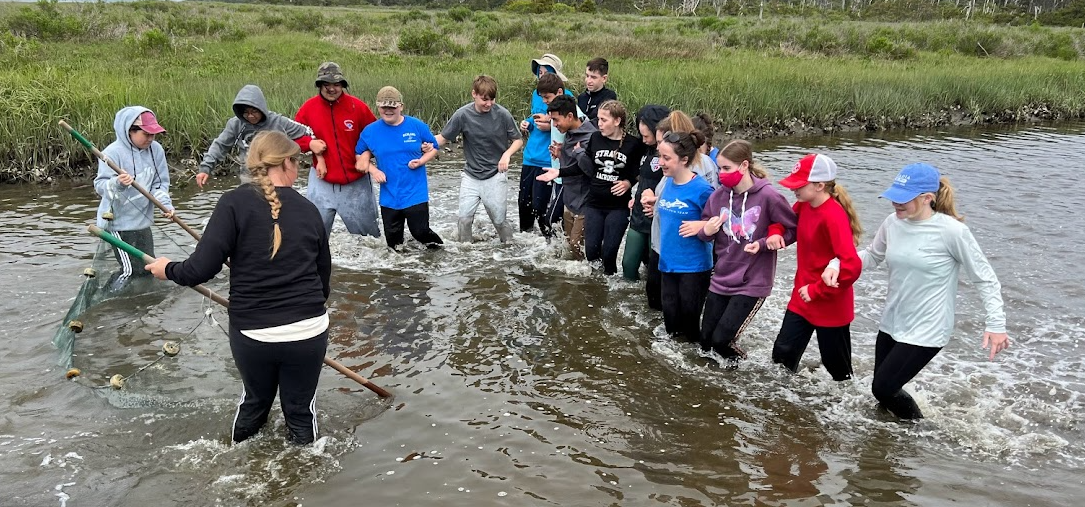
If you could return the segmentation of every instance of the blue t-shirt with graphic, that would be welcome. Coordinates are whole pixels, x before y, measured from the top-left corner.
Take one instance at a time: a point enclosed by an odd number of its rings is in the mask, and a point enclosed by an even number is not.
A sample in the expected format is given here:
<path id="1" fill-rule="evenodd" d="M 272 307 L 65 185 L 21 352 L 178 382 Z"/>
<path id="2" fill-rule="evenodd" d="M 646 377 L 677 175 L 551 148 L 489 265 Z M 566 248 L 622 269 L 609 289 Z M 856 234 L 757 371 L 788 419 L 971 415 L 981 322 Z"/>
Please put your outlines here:
<path id="1" fill-rule="evenodd" d="M 689 182 L 680 185 L 667 177 L 655 207 L 660 223 L 660 250 L 659 271 L 669 273 L 693 273 L 707 271 L 712 268 L 712 244 L 704 242 L 696 236 L 682 238 L 678 231 L 683 221 L 700 221 L 703 209 L 713 191 L 712 187 L 702 178 L 695 175 Z"/>
<path id="2" fill-rule="evenodd" d="M 363 131 L 356 146 L 356 155 L 369 150 L 376 159 L 376 166 L 387 175 L 387 181 L 381 184 L 379 201 L 381 206 L 393 209 L 403 209 L 428 201 L 428 184 L 425 165 L 411 170 L 408 166 L 409 161 L 422 157 L 421 146 L 422 142 L 430 142 L 438 149 L 436 138 L 425 123 L 411 116 L 405 116 L 399 125 L 393 126 L 380 119 L 368 125 Z"/>

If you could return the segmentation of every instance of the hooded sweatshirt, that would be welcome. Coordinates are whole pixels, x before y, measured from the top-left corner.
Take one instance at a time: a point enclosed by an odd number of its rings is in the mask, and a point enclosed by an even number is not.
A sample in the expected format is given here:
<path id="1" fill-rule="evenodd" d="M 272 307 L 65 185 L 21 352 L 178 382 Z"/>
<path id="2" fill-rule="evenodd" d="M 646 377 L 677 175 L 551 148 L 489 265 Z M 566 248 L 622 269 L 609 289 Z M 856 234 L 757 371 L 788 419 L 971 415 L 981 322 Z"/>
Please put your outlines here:
<path id="1" fill-rule="evenodd" d="M 170 178 L 163 147 L 154 140 L 147 149 L 138 149 L 133 145 L 129 136 L 129 129 L 141 114 L 151 110 L 140 106 L 129 106 L 117 111 L 113 125 L 117 139 L 101 152 L 119 167 L 134 177 L 135 181 L 168 208 L 173 209 L 169 192 Z M 154 205 L 132 185 L 126 187 L 119 183 L 117 174 L 104 161 L 99 161 L 99 168 L 94 181 L 95 192 L 102 198 L 97 215 L 97 226 L 108 231 L 129 231 L 146 229 L 152 225 L 154 216 Z M 102 218 L 103 213 L 111 211 L 114 215 L 113 221 Z"/>
<path id="2" fill-rule="evenodd" d="M 634 204 L 631 215 L 630 227 L 638 232 L 648 235 L 652 233 L 652 218 L 644 216 L 643 207 L 640 202 L 644 189 L 655 189 L 662 179 L 663 175 L 658 166 L 658 156 L 655 145 L 649 146 L 641 160 L 637 189 L 633 196 Z M 637 113 L 637 124 L 644 123 L 653 133 L 658 123 L 671 112 L 667 107 L 656 105 L 646 105 Z"/>
<path id="3" fill-rule="evenodd" d="M 327 143 L 327 149 L 323 154 L 328 172 L 324 179 L 327 183 L 343 185 L 360 179 L 363 175 L 355 170 L 355 149 L 362 130 L 377 119 L 365 102 L 345 92 L 334 102 L 328 102 L 320 93 L 306 101 L 298 110 L 295 120 L 309 127 L 314 137 Z M 299 142 L 302 151 L 310 151 L 308 140 Z"/>
<path id="4" fill-rule="evenodd" d="M 210 173 L 216 164 L 224 160 L 233 146 L 240 147 L 239 157 L 242 169 L 246 167 L 246 159 L 249 146 L 256 133 L 266 130 L 277 130 L 283 132 L 289 137 L 307 148 L 312 132 L 308 127 L 270 110 L 261 89 L 255 85 L 245 85 L 238 93 L 234 100 L 232 108 L 235 116 L 228 120 L 224 129 L 212 143 L 199 167 L 199 173 Z M 242 115 L 247 107 L 257 108 L 262 114 L 262 120 L 256 124 L 251 123 Z"/>
<path id="5" fill-rule="evenodd" d="M 723 186 L 712 193 L 702 213 L 702 221 L 715 217 L 722 217 L 723 225 L 718 233 L 712 236 L 706 236 L 703 229 L 697 233 L 702 240 L 714 242 L 714 253 L 717 258 L 710 286 L 712 292 L 723 296 L 742 295 L 758 298 L 768 297 L 773 286 L 778 251 L 767 249 L 766 244 L 770 224 L 779 224 L 783 229 L 783 239 L 788 246 L 796 239 L 797 218 L 790 204 L 767 180 L 754 177 L 752 187 L 741 194 Z M 756 255 L 750 255 L 743 250 L 751 242 L 758 242 L 761 248 Z"/>
<path id="6" fill-rule="evenodd" d="M 562 197 L 564 206 L 577 215 L 583 214 L 587 199 L 590 182 L 589 178 L 580 162 L 581 158 L 585 156 L 585 150 L 593 133 L 598 131 L 597 127 L 589 121 L 583 121 L 582 125 L 565 133 L 566 137 L 561 146 L 559 174 L 562 179 Z M 576 148 L 577 143 L 580 147 Z"/>

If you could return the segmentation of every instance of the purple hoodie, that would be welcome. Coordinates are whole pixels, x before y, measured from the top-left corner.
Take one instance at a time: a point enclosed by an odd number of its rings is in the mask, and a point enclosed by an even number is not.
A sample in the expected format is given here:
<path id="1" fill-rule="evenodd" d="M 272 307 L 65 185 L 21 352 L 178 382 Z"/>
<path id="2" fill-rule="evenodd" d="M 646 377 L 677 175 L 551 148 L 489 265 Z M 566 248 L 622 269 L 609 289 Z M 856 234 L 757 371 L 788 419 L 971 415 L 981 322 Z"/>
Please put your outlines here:
<path id="1" fill-rule="evenodd" d="M 697 235 L 704 241 L 714 241 L 714 253 L 717 258 L 709 290 L 720 295 L 743 295 L 760 298 L 769 296 L 773 285 L 777 258 L 777 251 L 766 248 L 766 235 L 770 224 L 780 224 L 784 229 L 783 239 L 788 246 L 796 240 L 797 218 L 790 204 L 767 180 L 753 177 L 753 186 L 744 193 L 737 193 L 726 187 L 721 187 L 713 192 L 703 210 L 702 219 L 707 220 L 714 216 L 722 217 L 724 225 L 717 234 L 711 237 L 705 235 L 702 229 Z M 743 249 L 749 242 L 758 242 L 761 248 L 756 255 L 747 254 Z"/>

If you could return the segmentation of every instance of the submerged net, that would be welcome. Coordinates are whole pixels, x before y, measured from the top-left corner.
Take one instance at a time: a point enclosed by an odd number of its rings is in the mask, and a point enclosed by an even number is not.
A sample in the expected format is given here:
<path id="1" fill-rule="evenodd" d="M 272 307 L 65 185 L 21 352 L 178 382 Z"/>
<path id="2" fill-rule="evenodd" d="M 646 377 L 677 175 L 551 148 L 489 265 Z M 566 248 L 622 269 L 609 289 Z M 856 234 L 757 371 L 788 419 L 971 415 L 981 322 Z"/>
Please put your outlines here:
<path id="1" fill-rule="evenodd" d="M 224 323 L 227 319 L 225 309 L 187 288 L 155 279 L 143 270 L 143 264 L 134 265 L 133 276 L 125 277 L 110 245 L 99 240 L 90 267 L 85 270 L 82 284 L 51 340 L 58 351 L 57 364 L 79 383 L 95 389 L 117 407 L 172 406 L 218 400 L 231 400 L 236 397 L 237 385 Z M 156 246 L 172 257 L 182 257 L 186 254 L 160 231 L 155 231 Z M 224 293 L 225 280 L 211 281 L 212 289 Z M 179 350 L 175 352 L 166 343 L 176 344 Z"/>

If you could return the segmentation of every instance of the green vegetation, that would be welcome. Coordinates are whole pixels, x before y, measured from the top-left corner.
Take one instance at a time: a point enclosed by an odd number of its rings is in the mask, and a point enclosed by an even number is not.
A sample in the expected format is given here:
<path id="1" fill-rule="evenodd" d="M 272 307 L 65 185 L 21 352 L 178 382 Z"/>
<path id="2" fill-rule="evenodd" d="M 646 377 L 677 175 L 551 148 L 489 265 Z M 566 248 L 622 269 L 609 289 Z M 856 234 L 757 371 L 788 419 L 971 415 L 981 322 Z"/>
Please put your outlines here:
<path id="1" fill-rule="evenodd" d="M 102 148 L 112 140 L 113 113 L 124 105 L 141 104 L 154 109 L 169 132 L 160 139 L 170 154 L 193 162 L 223 127 L 238 88 L 251 82 L 262 87 L 273 109 L 288 115 L 315 92 L 312 83 L 318 63 L 332 59 L 343 66 L 353 93 L 370 102 L 381 85 L 394 84 L 405 94 L 407 111 L 438 128 L 457 107 L 470 100 L 469 85 L 475 74 L 493 74 L 501 85 L 499 100 L 517 116 L 525 116 L 532 84 L 528 61 L 546 51 L 562 56 L 573 90 L 582 89 L 581 68 L 589 58 L 602 55 L 611 60 L 611 84 L 632 109 L 652 101 L 691 111 L 711 111 L 723 130 L 742 130 L 768 135 L 815 129 L 916 127 L 956 122 L 1012 121 L 1025 117 L 1060 118 L 1085 116 L 1085 30 L 1037 26 L 1011 27 L 972 22 L 884 23 L 779 17 L 646 17 L 633 15 L 565 13 L 558 23 L 544 16 L 453 9 L 442 11 L 294 7 L 140 1 L 128 4 L 0 4 L 0 92 L 6 103 L 0 111 L 0 180 L 37 178 L 50 174 L 76 174 L 91 166 L 90 157 L 55 126 L 64 118 Z"/>

